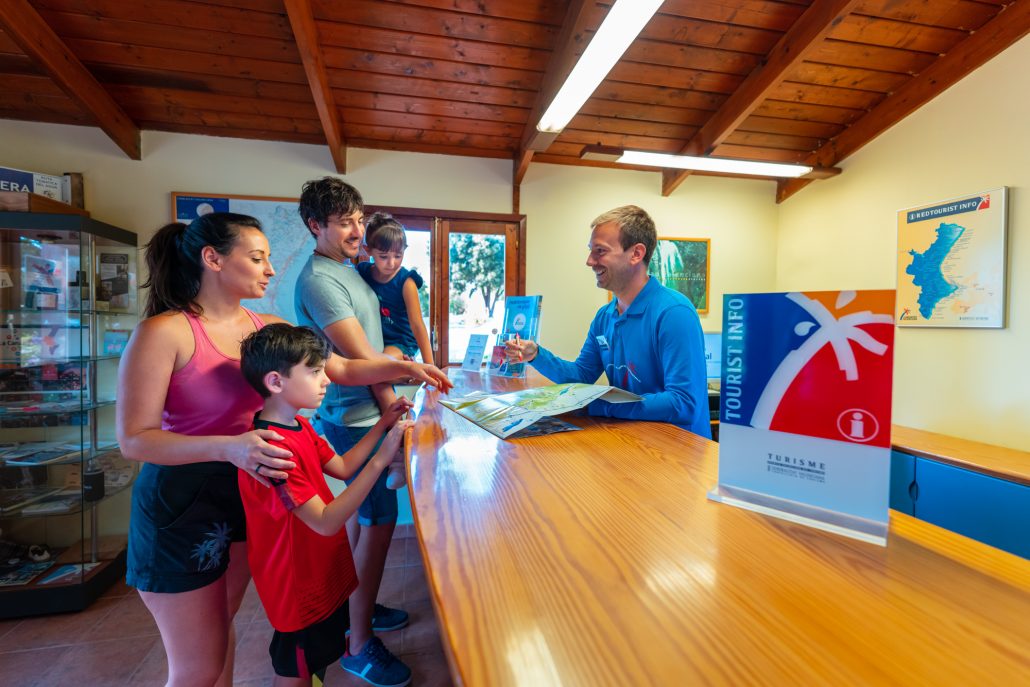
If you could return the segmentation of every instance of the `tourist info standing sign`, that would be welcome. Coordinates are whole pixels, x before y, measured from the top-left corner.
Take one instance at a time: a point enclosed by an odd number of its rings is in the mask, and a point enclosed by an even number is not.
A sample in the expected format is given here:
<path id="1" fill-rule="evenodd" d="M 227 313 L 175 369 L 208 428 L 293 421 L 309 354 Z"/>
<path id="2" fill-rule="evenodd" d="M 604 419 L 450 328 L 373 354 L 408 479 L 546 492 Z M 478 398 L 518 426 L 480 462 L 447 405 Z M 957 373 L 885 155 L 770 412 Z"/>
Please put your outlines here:
<path id="1" fill-rule="evenodd" d="M 885 545 L 888 527 L 894 291 L 879 291 L 799 292 L 724 296 L 719 461 L 719 484 L 709 495 L 711 499 Z"/>

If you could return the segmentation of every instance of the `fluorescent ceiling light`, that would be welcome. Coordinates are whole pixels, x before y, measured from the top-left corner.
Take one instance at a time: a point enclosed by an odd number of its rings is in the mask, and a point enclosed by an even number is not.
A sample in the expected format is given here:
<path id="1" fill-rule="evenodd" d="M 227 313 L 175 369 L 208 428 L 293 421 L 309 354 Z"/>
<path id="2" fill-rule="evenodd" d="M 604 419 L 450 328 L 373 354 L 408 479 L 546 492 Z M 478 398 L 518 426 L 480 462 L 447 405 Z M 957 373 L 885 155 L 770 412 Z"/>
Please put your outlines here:
<path id="1" fill-rule="evenodd" d="M 617 163 L 691 170 L 779 177 L 800 177 L 812 172 L 813 168 L 809 166 L 718 158 L 698 157 L 639 151 L 626 151 L 617 161 Z"/>
<path id="2" fill-rule="evenodd" d="M 664 0 L 617 0 L 552 102 L 548 107 L 537 125 L 538 131 L 554 133 L 560 132 L 580 109 L 661 5 Z"/>

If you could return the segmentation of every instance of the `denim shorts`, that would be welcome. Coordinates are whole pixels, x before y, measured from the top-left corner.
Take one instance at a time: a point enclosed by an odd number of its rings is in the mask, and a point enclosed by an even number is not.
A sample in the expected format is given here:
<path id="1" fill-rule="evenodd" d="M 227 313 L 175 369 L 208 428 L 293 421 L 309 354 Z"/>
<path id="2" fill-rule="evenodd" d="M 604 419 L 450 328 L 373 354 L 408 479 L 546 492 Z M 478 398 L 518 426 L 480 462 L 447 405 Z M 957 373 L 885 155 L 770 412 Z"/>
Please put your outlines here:
<path id="1" fill-rule="evenodd" d="M 245 516 L 239 492 L 236 467 L 226 463 L 201 463 L 167 466 L 144 463 L 133 489 L 128 541 L 127 584 L 146 592 L 177 593 L 198 589 L 217 581 L 229 567 L 229 544 L 246 540 Z"/>
<path id="2" fill-rule="evenodd" d="M 419 347 L 416 345 L 407 345 L 403 342 L 400 341 L 384 342 L 384 346 L 392 346 L 398 349 L 406 356 L 413 360 L 420 351 Z"/>
<path id="3" fill-rule="evenodd" d="M 364 526 L 371 526 L 397 523 L 398 515 L 397 492 L 386 487 L 388 471 L 384 469 L 376 480 L 372 488 L 358 509 L 358 522 Z M 341 455 L 351 448 L 370 431 L 372 427 L 350 427 L 337 425 L 323 419 L 320 424 L 326 438 L 337 453 Z M 376 452 L 383 440 L 379 439 L 369 456 Z M 355 473 L 354 477 L 346 482 L 348 486 L 358 474 Z M 364 469 L 367 459 L 361 468 Z"/>

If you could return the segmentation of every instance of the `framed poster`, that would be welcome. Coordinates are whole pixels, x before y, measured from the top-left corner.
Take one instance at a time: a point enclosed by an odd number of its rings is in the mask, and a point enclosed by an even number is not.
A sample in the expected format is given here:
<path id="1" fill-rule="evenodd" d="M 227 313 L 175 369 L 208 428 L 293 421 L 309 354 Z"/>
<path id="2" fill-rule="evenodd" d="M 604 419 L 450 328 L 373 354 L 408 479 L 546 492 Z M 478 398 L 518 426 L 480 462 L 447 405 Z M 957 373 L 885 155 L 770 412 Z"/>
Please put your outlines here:
<path id="1" fill-rule="evenodd" d="M 898 326 L 919 327 L 963 327 L 1004 328 L 1005 296 L 1007 188 L 1003 187 L 984 192 L 898 211 L 897 289 L 896 318 Z"/>
<path id="2" fill-rule="evenodd" d="M 660 237 L 649 265 L 649 274 L 656 277 L 660 283 L 685 295 L 695 307 L 699 314 L 707 314 L 709 309 L 710 243 L 710 239 Z"/>

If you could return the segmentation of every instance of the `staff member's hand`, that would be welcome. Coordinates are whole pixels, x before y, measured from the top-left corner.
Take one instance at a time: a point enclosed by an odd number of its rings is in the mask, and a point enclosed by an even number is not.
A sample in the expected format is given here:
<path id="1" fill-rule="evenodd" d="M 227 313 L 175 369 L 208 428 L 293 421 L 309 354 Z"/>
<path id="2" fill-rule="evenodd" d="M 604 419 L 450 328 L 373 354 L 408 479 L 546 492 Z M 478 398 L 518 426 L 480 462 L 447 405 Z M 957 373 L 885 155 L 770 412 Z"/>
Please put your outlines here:
<path id="1" fill-rule="evenodd" d="M 510 339 L 505 342 L 505 350 L 506 358 L 509 363 L 526 362 L 530 362 L 537 356 L 539 349 L 537 345 L 534 341 L 527 339 Z"/>
<path id="2" fill-rule="evenodd" d="M 446 373 L 434 365 L 413 362 L 408 363 L 410 371 L 410 376 L 418 382 L 424 382 L 429 385 L 436 387 L 441 393 L 447 393 L 453 386 L 453 382 L 447 377 Z"/>

